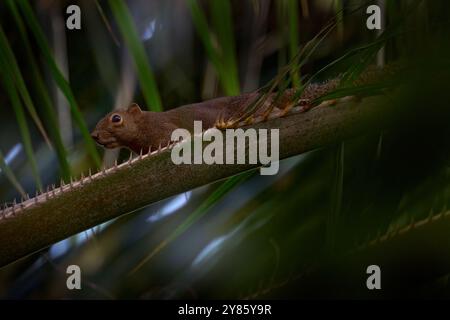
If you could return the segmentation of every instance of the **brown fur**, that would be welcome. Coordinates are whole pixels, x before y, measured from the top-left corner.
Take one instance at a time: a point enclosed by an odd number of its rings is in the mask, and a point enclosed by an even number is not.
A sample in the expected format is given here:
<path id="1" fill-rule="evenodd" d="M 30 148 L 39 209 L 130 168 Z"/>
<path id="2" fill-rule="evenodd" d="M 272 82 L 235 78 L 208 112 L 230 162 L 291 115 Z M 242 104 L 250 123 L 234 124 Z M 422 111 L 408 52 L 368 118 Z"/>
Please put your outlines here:
<path id="1" fill-rule="evenodd" d="M 137 153 L 148 152 L 150 146 L 154 149 L 161 145 L 166 145 L 170 140 L 172 132 L 177 128 L 184 128 L 192 132 L 194 121 L 202 121 L 202 126 L 204 130 L 215 126 L 216 122 L 220 119 L 228 120 L 232 119 L 243 120 L 239 118 L 249 105 L 257 99 L 259 93 L 250 93 L 232 97 L 224 97 L 184 106 L 163 112 L 156 112 L 142 111 L 137 104 L 133 104 L 124 110 L 113 111 L 100 120 L 91 135 L 97 142 L 107 148 L 125 147 Z M 338 81 L 330 81 L 320 85 L 315 84 L 307 87 L 298 101 L 292 101 L 295 94 L 293 89 L 286 90 L 280 98 L 273 104 L 275 93 L 271 95 L 265 102 L 252 113 L 253 117 L 261 116 L 264 120 L 268 119 L 267 115 L 275 109 L 279 111 L 288 110 L 295 104 L 306 105 L 315 98 L 335 88 Z M 116 114 L 120 115 L 124 121 L 117 125 L 111 121 L 111 117 Z M 218 127 L 224 128 L 233 126 L 226 124 Z M 252 124 L 249 120 L 246 124 Z"/>
<path id="2" fill-rule="evenodd" d="M 137 153 L 148 152 L 150 147 L 157 148 L 160 144 L 163 146 L 170 142 L 172 132 L 177 128 L 184 128 L 192 132 L 194 121 L 202 121 L 203 130 L 213 127 L 222 129 L 231 128 L 242 125 L 246 125 L 286 115 L 295 107 L 300 106 L 294 112 L 304 112 L 313 107 L 312 101 L 334 90 L 339 86 L 342 78 L 338 77 L 320 84 L 309 84 L 303 91 L 300 97 L 296 99 L 295 89 L 287 89 L 274 101 L 277 94 L 273 93 L 264 101 L 253 110 L 253 104 L 259 96 L 257 92 L 244 94 L 233 97 L 224 97 L 184 106 L 163 112 L 156 112 L 142 111 L 137 104 L 133 104 L 126 109 L 112 112 L 99 121 L 91 136 L 100 144 L 107 148 L 125 147 Z M 401 66 L 392 64 L 381 69 L 375 67 L 369 68 L 355 81 L 355 85 L 367 84 L 397 71 Z M 122 116 L 123 122 L 119 124 L 112 122 L 110 117 L 115 114 Z"/>
<path id="3" fill-rule="evenodd" d="M 160 145 L 166 145 L 170 140 L 171 135 L 174 129 L 179 128 L 184 128 L 192 132 L 193 130 L 193 122 L 200 119 L 204 130 L 213 127 L 216 120 L 221 116 L 230 117 L 236 109 L 242 106 L 249 99 L 249 94 L 245 94 L 240 96 L 219 98 L 199 103 L 187 105 L 174 109 L 163 112 L 158 112 L 142 111 L 137 104 L 132 104 L 126 109 L 119 110 L 108 113 L 104 118 L 99 121 L 91 135 L 96 142 L 107 148 L 125 147 L 136 153 L 147 152 L 151 146 L 154 149 Z M 116 124 L 111 121 L 111 117 L 116 114 L 121 116 L 123 120 L 121 124 Z"/>

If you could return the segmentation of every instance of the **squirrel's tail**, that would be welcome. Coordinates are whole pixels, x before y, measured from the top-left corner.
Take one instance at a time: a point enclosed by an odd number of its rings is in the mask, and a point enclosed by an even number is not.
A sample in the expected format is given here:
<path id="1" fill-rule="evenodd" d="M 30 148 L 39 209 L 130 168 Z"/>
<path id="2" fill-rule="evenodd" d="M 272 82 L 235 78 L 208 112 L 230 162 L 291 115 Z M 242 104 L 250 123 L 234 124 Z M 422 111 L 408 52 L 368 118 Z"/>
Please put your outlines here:
<path id="1" fill-rule="evenodd" d="M 346 100 L 358 97 L 358 93 L 346 93 L 327 98 L 332 93 L 336 91 L 346 84 L 345 74 L 322 83 L 314 83 L 306 85 L 300 92 L 293 88 L 284 90 L 282 93 L 256 93 L 248 96 L 248 98 L 236 112 L 226 118 L 220 115 L 213 126 L 219 129 L 236 128 L 259 123 L 293 114 L 305 112 L 317 106 L 322 106 L 333 105 L 342 100 Z M 374 67 L 370 67 L 358 76 L 357 80 L 351 81 L 351 85 L 356 88 L 365 86 L 382 81 L 384 79 L 396 73 L 398 66 L 396 63 L 382 68 Z M 344 92 L 353 92 L 351 90 Z M 355 89 L 354 92 L 359 92 Z"/>

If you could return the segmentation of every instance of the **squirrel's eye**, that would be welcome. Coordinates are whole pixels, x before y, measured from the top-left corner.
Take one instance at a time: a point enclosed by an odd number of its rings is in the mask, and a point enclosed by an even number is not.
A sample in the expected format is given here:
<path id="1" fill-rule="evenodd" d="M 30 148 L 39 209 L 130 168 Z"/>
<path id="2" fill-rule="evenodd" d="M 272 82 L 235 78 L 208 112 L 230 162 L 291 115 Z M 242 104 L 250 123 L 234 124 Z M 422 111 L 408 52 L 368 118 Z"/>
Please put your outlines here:
<path id="1" fill-rule="evenodd" d="M 122 117 L 118 114 L 114 114 L 113 116 L 112 114 L 111 121 L 114 123 L 120 123 L 122 121 Z"/>

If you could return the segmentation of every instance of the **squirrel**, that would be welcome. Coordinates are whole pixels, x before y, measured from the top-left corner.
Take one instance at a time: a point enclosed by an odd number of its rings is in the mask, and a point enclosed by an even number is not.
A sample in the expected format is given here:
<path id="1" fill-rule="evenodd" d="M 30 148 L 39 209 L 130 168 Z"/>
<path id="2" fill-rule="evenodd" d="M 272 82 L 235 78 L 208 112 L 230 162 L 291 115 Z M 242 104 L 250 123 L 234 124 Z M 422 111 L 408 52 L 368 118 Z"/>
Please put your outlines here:
<path id="1" fill-rule="evenodd" d="M 193 133 L 194 121 L 202 121 L 202 126 L 205 130 L 214 127 L 219 129 L 236 128 L 261 122 L 295 113 L 305 112 L 318 105 L 316 100 L 346 84 L 345 78 L 342 74 L 322 83 L 308 83 L 301 91 L 299 97 L 295 88 L 287 89 L 280 93 L 274 92 L 267 94 L 262 94 L 259 90 L 236 96 L 216 98 L 202 102 L 182 106 L 177 108 L 162 112 L 143 111 L 136 103 L 132 103 L 128 108 L 111 112 L 99 121 L 91 135 L 97 143 L 107 148 L 125 147 L 136 153 L 146 153 L 152 148 L 168 145 L 171 141 L 171 133 L 178 128 L 184 128 Z M 356 86 L 370 85 L 391 77 L 405 66 L 399 62 L 393 62 L 381 68 L 374 66 L 369 66 L 351 82 Z M 335 103 L 335 99 L 324 101 L 321 105 L 331 105 Z M 354 98 L 350 95 L 341 99 Z"/>
<path id="2" fill-rule="evenodd" d="M 152 147 L 165 146 L 172 142 L 171 137 L 173 131 L 178 128 L 186 129 L 193 133 L 194 121 L 202 121 L 202 127 L 206 130 L 214 127 L 220 129 L 237 128 L 258 123 L 296 113 L 305 112 L 318 105 L 316 100 L 339 88 L 344 78 L 340 75 L 323 83 L 310 83 L 304 87 L 299 96 L 297 90 L 293 88 L 287 89 L 280 93 L 274 92 L 266 94 L 256 91 L 235 96 L 217 98 L 198 103 L 191 104 L 161 112 L 143 111 L 136 103 L 132 103 L 128 108 L 111 112 L 98 122 L 91 136 L 97 143 L 107 148 L 125 147 L 136 153 L 148 153 Z M 352 83 L 357 86 L 372 84 L 396 74 L 398 70 L 403 68 L 401 63 L 391 63 L 381 68 L 370 66 L 359 75 Z M 331 105 L 336 103 L 336 99 L 331 99 L 321 103 L 320 105 Z M 354 98 L 350 95 L 341 99 Z"/>
<path id="3" fill-rule="evenodd" d="M 152 147 L 165 146 L 170 142 L 172 132 L 178 128 L 184 128 L 193 133 L 194 121 L 202 121 L 202 127 L 206 129 L 214 127 L 222 129 L 252 124 L 284 116 L 291 113 L 304 112 L 312 107 L 311 102 L 316 98 L 336 88 L 339 81 L 335 79 L 321 84 L 311 84 L 306 86 L 299 98 L 295 98 L 296 89 L 287 89 L 279 96 L 275 93 L 270 94 L 256 110 L 248 117 L 244 118 L 242 112 L 249 108 L 261 95 L 257 92 L 247 93 L 237 96 L 217 98 L 198 103 L 186 105 L 162 112 L 143 111 L 137 103 L 132 103 L 128 108 L 114 111 L 109 113 L 99 121 L 91 135 L 96 142 L 106 148 L 114 148 L 125 147 L 136 153 L 147 153 Z"/>

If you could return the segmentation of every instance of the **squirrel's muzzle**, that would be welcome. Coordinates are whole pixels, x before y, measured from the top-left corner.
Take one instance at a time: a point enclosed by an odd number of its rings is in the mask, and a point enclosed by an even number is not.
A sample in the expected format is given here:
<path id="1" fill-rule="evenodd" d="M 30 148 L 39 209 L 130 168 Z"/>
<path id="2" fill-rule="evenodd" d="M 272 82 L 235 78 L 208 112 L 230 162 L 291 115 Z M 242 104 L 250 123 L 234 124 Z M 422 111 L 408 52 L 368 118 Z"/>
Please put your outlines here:
<path id="1" fill-rule="evenodd" d="M 96 141 L 96 143 L 104 147 L 109 148 L 116 148 L 120 146 L 115 137 L 112 136 L 100 130 L 100 131 L 96 129 L 89 135 Z"/>
<path id="2" fill-rule="evenodd" d="M 91 137 L 97 142 L 99 141 L 99 132 L 96 130 L 95 130 L 91 133 Z"/>

